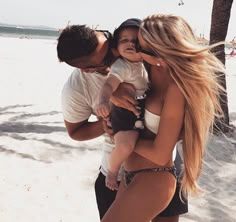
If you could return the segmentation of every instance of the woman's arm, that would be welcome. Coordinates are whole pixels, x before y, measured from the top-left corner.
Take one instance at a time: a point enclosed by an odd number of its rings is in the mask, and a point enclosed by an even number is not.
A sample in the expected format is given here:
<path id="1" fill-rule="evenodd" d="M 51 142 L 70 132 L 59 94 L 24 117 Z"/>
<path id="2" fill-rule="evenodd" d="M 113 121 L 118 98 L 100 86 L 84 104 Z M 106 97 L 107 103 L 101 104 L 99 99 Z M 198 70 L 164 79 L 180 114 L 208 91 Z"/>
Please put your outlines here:
<path id="1" fill-rule="evenodd" d="M 154 140 L 150 140 L 140 139 L 137 143 L 134 151 L 140 155 L 159 165 L 166 165 L 170 159 L 175 145 L 179 138 L 183 124 L 184 116 L 185 99 L 182 93 L 179 88 L 175 84 L 171 84 L 168 88 L 164 103 L 163 109 L 161 115 L 158 132 Z"/>

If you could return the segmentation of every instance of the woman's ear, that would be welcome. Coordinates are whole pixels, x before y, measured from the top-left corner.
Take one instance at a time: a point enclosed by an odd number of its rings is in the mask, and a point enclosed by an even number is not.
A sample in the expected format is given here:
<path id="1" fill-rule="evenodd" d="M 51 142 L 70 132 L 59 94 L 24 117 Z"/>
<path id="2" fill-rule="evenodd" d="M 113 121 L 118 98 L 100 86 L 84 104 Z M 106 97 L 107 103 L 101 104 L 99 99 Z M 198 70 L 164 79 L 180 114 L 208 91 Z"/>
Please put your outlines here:
<path id="1" fill-rule="evenodd" d="M 155 59 L 156 63 L 155 61 L 156 66 L 160 67 L 161 66 L 165 63 L 163 59 L 161 58 L 157 58 Z"/>

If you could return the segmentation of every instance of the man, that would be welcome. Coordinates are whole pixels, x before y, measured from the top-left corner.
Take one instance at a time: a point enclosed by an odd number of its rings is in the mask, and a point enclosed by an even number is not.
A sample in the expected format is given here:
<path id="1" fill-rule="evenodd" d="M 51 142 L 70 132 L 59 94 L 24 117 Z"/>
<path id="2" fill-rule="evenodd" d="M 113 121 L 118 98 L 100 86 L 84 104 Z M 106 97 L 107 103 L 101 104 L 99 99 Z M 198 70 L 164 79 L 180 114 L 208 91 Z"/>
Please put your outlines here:
<path id="1" fill-rule="evenodd" d="M 80 141 L 93 139 L 104 134 L 104 128 L 103 120 L 99 119 L 95 122 L 89 122 L 88 120 L 91 115 L 95 113 L 95 106 L 98 100 L 98 96 L 101 88 L 105 82 L 107 75 L 109 71 L 109 67 L 116 57 L 115 52 L 112 52 L 111 47 L 111 40 L 112 35 L 107 31 L 99 30 L 95 31 L 85 26 L 69 26 L 63 30 L 58 40 L 57 50 L 59 60 L 68 64 L 76 68 L 65 85 L 62 92 L 62 109 L 64 117 L 64 121 L 69 135 L 72 139 Z M 107 174 L 109 155 L 114 147 L 114 144 L 109 136 L 105 135 L 102 161 L 99 175 L 95 183 L 95 188 L 96 198 L 100 216 L 102 218 L 115 198 L 117 191 L 113 191 L 105 186 L 105 177 Z M 121 179 L 121 175 L 119 175 L 119 180 Z M 105 130 L 109 130 L 106 126 Z"/>
<path id="2" fill-rule="evenodd" d="M 105 182 L 105 177 L 108 171 L 108 163 L 110 154 L 114 146 L 114 144 L 108 135 L 112 134 L 101 119 L 94 122 L 89 122 L 89 117 L 93 114 L 95 114 L 95 107 L 97 103 L 100 90 L 103 85 L 104 84 L 111 65 L 118 55 L 116 53 L 112 48 L 112 36 L 108 31 L 100 30 L 93 30 L 84 25 L 80 26 L 74 26 L 69 26 L 63 30 L 58 39 L 57 51 L 59 60 L 62 62 L 66 62 L 67 64 L 76 68 L 73 72 L 64 86 L 62 93 L 62 110 L 66 127 L 69 135 L 72 139 L 80 141 L 92 139 L 98 137 L 104 134 L 103 154 L 100 171 L 95 183 L 95 189 L 97 204 L 99 211 L 100 218 L 102 218 L 114 200 L 116 195 L 116 190 L 113 191 L 106 187 Z M 131 97 L 127 93 L 135 89 L 128 84 L 123 86 L 123 90 L 119 91 L 119 95 L 113 103 L 137 113 L 135 107 L 136 101 Z M 124 27 L 133 26 L 137 26 L 138 19 L 129 19 L 124 22 Z M 121 170 L 118 177 L 119 181 L 121 178 Z M 164 221 L 170 221 L 168 217 L 167 220 L 163 217 Z M 109 133 L 104 135 L 105 131 Z"/>

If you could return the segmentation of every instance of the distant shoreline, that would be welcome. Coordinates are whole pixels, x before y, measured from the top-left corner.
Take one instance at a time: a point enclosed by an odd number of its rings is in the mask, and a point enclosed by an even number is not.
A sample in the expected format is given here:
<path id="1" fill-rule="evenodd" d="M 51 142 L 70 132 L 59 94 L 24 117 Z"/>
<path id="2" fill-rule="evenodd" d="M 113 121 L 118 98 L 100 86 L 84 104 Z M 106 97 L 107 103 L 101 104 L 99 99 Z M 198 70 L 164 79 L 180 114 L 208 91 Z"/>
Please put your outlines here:
<path id="1" fill-rule="evenodd" d="M 46 39 L 56 39 L 59 35 L 59 30 L 46 28 L 33 27 L 15 26 L 4 26 L 0 25 L 0 36 L 9 37 L 27 38 Z"/>

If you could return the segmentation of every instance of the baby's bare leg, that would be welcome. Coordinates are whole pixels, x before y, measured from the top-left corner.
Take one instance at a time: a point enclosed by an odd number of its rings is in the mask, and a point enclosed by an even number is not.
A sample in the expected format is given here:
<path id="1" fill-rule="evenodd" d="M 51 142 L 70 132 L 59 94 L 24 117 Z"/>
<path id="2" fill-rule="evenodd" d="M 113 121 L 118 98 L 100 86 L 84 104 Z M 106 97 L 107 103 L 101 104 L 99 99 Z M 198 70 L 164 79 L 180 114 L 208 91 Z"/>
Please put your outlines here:
<path id="1" fill-rule="evenodd" d="M 116 133 L 114 137 L 115 141 L 115 147 L 111 154 L 110 159 L 110 165 L 108 174 L 106 178 L 106 186 L 113 190 L 118 189 L 117 178 L 120 167 L 122 164 L 128 157 L 132 152 L 134 148 L 139 135 L 138 131 L 132 130 L 128 130 L 130 131 L 120 131 Z"/>

